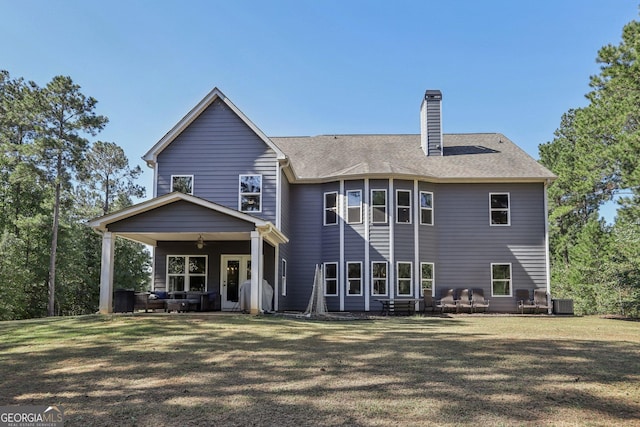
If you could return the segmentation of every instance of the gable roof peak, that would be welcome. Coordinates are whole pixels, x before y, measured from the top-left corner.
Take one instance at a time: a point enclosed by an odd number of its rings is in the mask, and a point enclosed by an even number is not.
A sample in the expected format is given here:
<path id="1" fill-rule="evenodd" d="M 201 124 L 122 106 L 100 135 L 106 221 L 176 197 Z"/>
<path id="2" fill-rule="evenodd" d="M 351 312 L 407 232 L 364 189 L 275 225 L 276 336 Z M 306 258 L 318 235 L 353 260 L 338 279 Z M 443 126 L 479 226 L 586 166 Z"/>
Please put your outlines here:
<path id="1" fill-rule="evenodd" d="M 284 159 L 285 155 L 240 109 L 233 104 L 229 98 L 216 86 L 150 149 L 142 158 L 150 168 L 155 165 L 158 155 L 172 142 L 192 123 L 215 101 L 218 99 L 225 103 L 265 144 L 275 151 L 278 159 Z"/>

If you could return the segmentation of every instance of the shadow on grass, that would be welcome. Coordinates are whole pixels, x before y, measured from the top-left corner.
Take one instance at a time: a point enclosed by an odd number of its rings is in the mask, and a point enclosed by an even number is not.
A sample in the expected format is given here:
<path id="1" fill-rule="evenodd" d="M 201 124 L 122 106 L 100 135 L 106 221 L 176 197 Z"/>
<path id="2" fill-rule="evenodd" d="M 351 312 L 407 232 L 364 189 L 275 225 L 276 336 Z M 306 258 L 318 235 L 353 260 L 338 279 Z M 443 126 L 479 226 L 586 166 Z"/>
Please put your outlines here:
<path id="1" fill-rule="evenodd" d="M 633 342 L 578 339 L 554 340 L 501 339 L 492 334 L 465 328 L 472 320 L 438 318 L 411 318 L 373 321 L 337 322 L 308 322 L 277 318 L 231 317 L 193 318 L 177 317 L 90 317 L 55 321 L 0 324 L 0 374 L 3 379 L 0 400 L 3 405 L 63 405 L 67 416 L 66 425 L 347 425 L 500 424 L 537 425 L 570 421 L 626 425 L 640 419 L 640 393 L 638 389 L 640 344 Z"/>

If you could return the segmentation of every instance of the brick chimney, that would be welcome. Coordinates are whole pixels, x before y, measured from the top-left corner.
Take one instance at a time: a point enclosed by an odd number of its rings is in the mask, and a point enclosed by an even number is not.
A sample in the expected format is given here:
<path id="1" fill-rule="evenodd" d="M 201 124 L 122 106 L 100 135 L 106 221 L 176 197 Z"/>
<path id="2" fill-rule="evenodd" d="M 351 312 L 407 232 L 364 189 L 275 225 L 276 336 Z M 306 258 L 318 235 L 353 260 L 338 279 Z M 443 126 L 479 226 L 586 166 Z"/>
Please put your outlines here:
<path id="1" fill-rule="evenodd" d="M 423 99 L 420 112 L 421 126 L 421 146 L 426 156 L 439 156 L 443 155 L 442 140 L 442 128 L 441 124 L 442 116 L 441 111 L 442 95 L 439 90 L 427 90 Z"/>

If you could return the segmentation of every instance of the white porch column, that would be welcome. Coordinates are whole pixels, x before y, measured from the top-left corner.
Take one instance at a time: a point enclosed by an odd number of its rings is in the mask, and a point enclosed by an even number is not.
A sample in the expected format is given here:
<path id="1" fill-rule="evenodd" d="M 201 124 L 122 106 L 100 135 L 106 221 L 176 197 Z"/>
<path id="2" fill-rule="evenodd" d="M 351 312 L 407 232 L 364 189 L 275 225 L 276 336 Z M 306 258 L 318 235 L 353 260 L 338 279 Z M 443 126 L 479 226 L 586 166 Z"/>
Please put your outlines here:
<path id="1" fill-rule="evenodd" d="M 110 232 L 104 232 L 102 240 L 101 270 L 100 281 L 100 289 L 99 312 L 101 314 L 107 314 L 112 313 L 113 278 L 115 243 L 115 236 Z"/>
<path id="2" fill-rule="evenodd" d="M 250 313 L 255 315 L 260 313 L 261 309 L 261 291 L 262 276 L 261 271 L 263 238 L 258 231 L 251 231 L 251 290 Z"/>

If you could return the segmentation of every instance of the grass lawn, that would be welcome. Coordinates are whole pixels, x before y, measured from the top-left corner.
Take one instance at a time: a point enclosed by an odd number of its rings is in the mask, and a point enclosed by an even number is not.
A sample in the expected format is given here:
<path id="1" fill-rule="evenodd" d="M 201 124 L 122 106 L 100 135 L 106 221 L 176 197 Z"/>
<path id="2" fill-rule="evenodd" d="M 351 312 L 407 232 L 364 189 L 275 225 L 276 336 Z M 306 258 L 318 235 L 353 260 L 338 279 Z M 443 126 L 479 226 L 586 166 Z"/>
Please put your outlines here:
<path id="1" fill-rule="evenodd" d="M 161 315 L 162 316 L 93 316 L 0 322 L 0 405 L 62 405 L 65 410 L 65 426 L 197 426 L 201 425 L 274 426 L 406 426 L 410 425 L 599 426 L 640 425 L 640 323 L 591 317 L 528 317 L 506 316 L 396 317 L 373 320 L 319 322 L 278 317 Z"/>

